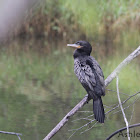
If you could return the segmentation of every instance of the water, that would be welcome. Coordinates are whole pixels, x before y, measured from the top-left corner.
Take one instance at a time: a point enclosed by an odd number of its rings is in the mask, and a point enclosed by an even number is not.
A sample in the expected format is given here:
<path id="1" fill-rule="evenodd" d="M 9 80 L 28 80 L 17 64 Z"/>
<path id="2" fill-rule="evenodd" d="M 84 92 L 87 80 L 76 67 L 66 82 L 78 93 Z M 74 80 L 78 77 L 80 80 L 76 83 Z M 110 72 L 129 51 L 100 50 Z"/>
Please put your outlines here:
<path id="1" fill-rule="evenodd" d="M 0 71 L 1 75 L 0 80 L 0 121 L 1 131 L 8 131 L 13 132 L 22 133 L 21 140 L 40 140 L 44 138 L 57 124 L 84 96 L 86 93 L 75 76 L 73 70 L 73 62 L 72 51 L 61 48 L 65 43 L 60 42 L 58 49 L 52 49 L 56 44 L 40 43 L 43 41 L 19 41 L 19 40 L 7 46 L 9 49 L 5 51 L 6 56 L 8 54 L 10 55 L 6 58 L 2 57 L 1 62 L 1 66 L 5 66 L 5 74 L 2 78 L 3 71 Z M 106 138 L 110 134 L 116 130 L 120 128 L 125 126 L 121 113 L 114 114 L 110 113 L 107 117 L 104 125 L 100 124 L 96 124 L 94 128 L 89 129 L 94 125 L 95 122 L 81 129 L 70 138 L 73 140 L 81 139 L 82 140 L 89 139 L 101 140 Z M 84 106 L 80 111 L 89 111 L 87 112 L 79 112 L 74 115 L 71 119 L 51 140 L 67 140 L 73 133 L 75 129 L 79 128 L 90 121 L 89 120 L 79 119 L 92 115 L 92 100 L 90 103 Z M 115 94 L 107 94 L 103 99 L 105 105 L 110 106 L 117 103 L 117 98 L 112 104 L 112 98 L 116 98 Z M 131 123 L 137 123 L 139 120 L 139 114 L 138 103 L 134 109 L 134 114 Z M 19 137 L 12 135 L 4 134 L 0 134 L 0 140 L 15 140 Z M 131 113 L 133 109 L 133 104 L 126 112 L 129 120 L 131 117 Z M 20 46 L 24 52 L 24 59 L 23 55 L 21 60 L 18 55 L 21 50 L 17 48 Z M 41 46 L 38 53 L 31 54 L 31 50 L 37 52 L 37 46 Z M 11 60 L 11 55 L 13 54 L 20 63 L 16 62 L 15 63 L 15 59 Z M 116 137 L 113 139 L 124 139 L 124 137 Z M 46 48 L 44 44 L 46 44 L 50 47 Z M 92 116 L 87 119 L 93 119 L 93 116 Z M 9 66 L 9 71 L 7 70 L 7 66 Z M 137 127 L 137 132 L 140 132 Z M 30 50 L 30 47 L 34 49 Z M 17 67 L 17 70 L 13 69 Z M 133 102 L 129 102 L 130 105 Z M 16 52 L 12 50 L 17 50 Z M 110 109 L 109 107 L 106 111 Z M 90 129 L 86 132 L 84 131 Z"/>

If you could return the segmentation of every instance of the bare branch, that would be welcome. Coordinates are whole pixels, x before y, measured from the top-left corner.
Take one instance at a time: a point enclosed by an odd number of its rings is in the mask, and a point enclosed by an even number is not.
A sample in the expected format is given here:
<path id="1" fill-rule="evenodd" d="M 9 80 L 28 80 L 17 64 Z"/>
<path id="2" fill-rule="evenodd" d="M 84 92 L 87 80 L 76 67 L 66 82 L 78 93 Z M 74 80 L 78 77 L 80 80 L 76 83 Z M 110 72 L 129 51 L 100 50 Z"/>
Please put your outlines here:
<path id="1" fill-rule="evenodd" d="M 128 123 L 124 110 L 122 106 L 122 105 L 119 93 L 119 79 L 117 75 L 116 77 L 116 83 L 117 93 L 119 104 L 120 107 L 124 118 L 125 124 L 126 122 L 127 132 L 128 140 L 130 140 L 129 132 L 129 128 L 128 125 L 129 127 Z"/>
<path id="2" fill-rule="evenodd" d="M 138 98 L 134 100 L 131 104 L 124 108 L 123 109 L 125 110 L 136 103 L 136 101 L 140 98 Z M 115 112 L 114 111 L 113 115 L 121 111 L 122 110 L 119 110 Z M 122 104 L 123 104 L 123 103 L 122 102 Z"/>
<path id="3" fill-rule="evenodd" d="M 96 120 L 94 118 L 93 120 L 80 127 L 76 129 L 72 129 L 76 132 L 71 133 L 73 134 L 68 138 L 68 140 L 78 131 L 83 128 L 87 126 Z"/>
<path id="4" fill-rule="evenodd" d="M 52 138 L 63 126 L 67 123 L 71 116 L 72 116 L 81 108 L 87 103 L 87 99 L 88 95 L 86 95 L 71 111 L 59 122 L 56 126 L 44 139 L 44 140 L 48 140 Z M 107 86 L 116 76 L 121 70 L 123 68 L 129 63 L 136 57 L 140 54 L 140 45 L 136 50 L 129 55 L 124 61 L 120 63 L 116 69 L 109 75 L 105 81 L 105 86 Z"/>
<path id="5" fill-rule="evenodd" d="M 128 64 L 136 57 L 140 54 L 140 45 L 135 51 L 130 54 L 127 58 L 122 61 L 124 62 L 121 62 L 115 70 L 109 75 L 105 81 L 105 85 L 107 86 L 116 76 L 118 74 L 119 74 L 122 69 L 123 68 Z"/>
<path id="6" fill-rule="evenodd" d="M 93 120 L 88 118 L 91 117 L 93 117 L 95 115 L 91 114 L 93 115 L 90 115 L 84 118 L 80 118 L 72 121 L 73 122 L 81 120 L 91 120 L 89 121 Z"/>
<path id="7" fill-rule="evenodd" d="M 117 93 L 117 91 L 111 89 L 107 89 L 105 90 Z M 126 93 L 118 92 L 121 94 L 123 94 L 127 96 L 131 96 Z"/>
<path id="8" fill-rule="evenodd" d="M 133 107 L 131 115 L 129 122 L 130 125 L 133 117 L 134 111 L 134 105 L 133 103 Z"/>
<path id="9" fill-rule="evenodd" d="M 96 121 L 91 127 L 80 133 L 81 134 L 82 134 L 88 131 L 94 127 L 97 123 Z"/>
<path id="10" fill-rule="evenodd" d="M 23 135 L 21 133 L 9 132 L 4 131 L 0 131 L 0 133 L 13 135 L 17 135 L 19 140 L 21 140 L 20 136 L 18 135 Z"/>
<path id="11" fill-rule="evenodd" d="M 125 100 L 122 102 L 122 106 L 124 104 L 133 97 L 140 93 L 140 91 L 130 96 Z M 107 114 L 111 112 L 119 107 L 119 103 L 118 105 L 114 107 L 110 110 L 107 112 L 105 113 Z M 136 100 L 131 104 L 133 104 L 138 100 Z M 120 111 L 115 111 L 117 112 L 113 113 L 114 114 Z"/>

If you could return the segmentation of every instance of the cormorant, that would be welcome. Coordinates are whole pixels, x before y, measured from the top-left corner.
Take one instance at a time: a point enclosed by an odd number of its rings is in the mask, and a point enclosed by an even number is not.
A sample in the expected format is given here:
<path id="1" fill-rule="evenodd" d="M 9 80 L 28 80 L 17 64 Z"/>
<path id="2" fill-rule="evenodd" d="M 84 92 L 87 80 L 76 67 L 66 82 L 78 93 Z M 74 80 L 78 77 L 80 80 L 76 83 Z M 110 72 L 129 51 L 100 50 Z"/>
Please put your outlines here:
<path id="1" fill-rule="evenodd" d="M 105 95 L 105 93 L 104 76 L 101 68 L 96 60 L 91 56 L 90 56 L 92 49 L 92 47 L 89 42 L 85 41 L 78 41 L 74 44 L 67 44 L 67 46 L 70 46 L 76 48 L 73 55 L 74 59 L 74 71 L 80 82 L 87 92 L 88 94 L 88 101 L 91 99 L 93 99 L 93 110 L 94 116 L 97 121 L 101 123 L 104 123 L 105 117 L 104 109 L 101 97 Z"/>

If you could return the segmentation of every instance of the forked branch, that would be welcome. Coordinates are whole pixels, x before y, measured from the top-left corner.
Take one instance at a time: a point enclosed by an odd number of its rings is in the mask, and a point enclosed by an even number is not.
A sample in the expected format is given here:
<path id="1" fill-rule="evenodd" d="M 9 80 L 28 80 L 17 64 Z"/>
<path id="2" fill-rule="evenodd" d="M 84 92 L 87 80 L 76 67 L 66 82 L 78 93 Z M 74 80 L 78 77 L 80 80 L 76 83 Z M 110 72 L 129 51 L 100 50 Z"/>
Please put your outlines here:
<path id="1" fill-rule="evenodd" d="M 17 135 L 18 139 L 21 140 L 20 136 L 18 135 L 23 135 L 21 133 L 9 132 L 4 131 L 0 131 L 0 133 L 13 135 Z"/>

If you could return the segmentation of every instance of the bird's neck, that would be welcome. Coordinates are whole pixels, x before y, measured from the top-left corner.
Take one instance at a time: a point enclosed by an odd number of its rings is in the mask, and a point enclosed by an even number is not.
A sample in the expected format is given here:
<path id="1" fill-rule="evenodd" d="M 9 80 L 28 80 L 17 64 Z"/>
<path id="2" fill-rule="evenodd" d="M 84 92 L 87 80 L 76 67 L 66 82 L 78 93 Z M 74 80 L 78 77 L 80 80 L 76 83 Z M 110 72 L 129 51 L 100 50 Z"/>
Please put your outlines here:
<path id="1" fill-rule="evenodd" d="M 90 54 L 88 54 L 85 52 L 79 50 L 75 50 L 73 54 L 74 59 L 79 57 L 83 57 L 90 56 Z"/>

